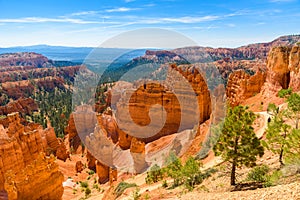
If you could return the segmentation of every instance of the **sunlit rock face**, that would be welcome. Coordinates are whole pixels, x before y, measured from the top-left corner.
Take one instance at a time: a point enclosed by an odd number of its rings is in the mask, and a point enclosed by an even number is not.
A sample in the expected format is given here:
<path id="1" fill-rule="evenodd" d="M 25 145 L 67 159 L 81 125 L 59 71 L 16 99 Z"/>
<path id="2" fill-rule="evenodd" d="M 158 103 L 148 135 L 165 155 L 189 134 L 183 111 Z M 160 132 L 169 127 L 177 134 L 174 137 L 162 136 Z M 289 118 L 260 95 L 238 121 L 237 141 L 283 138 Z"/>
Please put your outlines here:
<path id="1" fill-rule="evenodd" d="M 30 98 L 21 98 L 15 101 L 10 102 L 6 105 L 4 106 L 0 106 L 0 115 L 6 115 L 14 112 L 18 112 L 24 114 L 28 114 L 26 115 L 33 113 L 31 112 L 36 111 L 38 110 L 38 106 L 34 100 Z"/>
<path id="2" fill-rule="evenodd" d="M 13 200 L 22 199 L 61 199 L 63 192 L 63 188 L 62 183 L 64 179 L 63 174 L 58 170 L 58 166 L 55 162 L 54 156 L 46 158 L 42 152 L 32 163 L 28 165 L 23 169 L 17 172 L 9 171 L 5 174 L 5 189 L 8 194 L 8 198 Z"/>
<path id="3" fill-rule="evenodd" d="M 26 126 L 21 124 L 21 119 L 18 113 L 11 113 L 5 118 L 1 120 L 0 129 L 0 191 L 6 190 L 8 194 L 9 199 L 34 199 L 45 198 L 60 199 L 62 195 L 63 189 L 62 187 L 63 177 L 62 173 L 58 171 L 58 167 L 54 161 L 54 158 L 46 158 L 45 155 L 46 149 L 55 144 L 58 144 L 59 149 L 60 143 L 56 143 L 57 139 L 55 135 L 48 142 L 47 132 L 39 124 L 30 124 Z"/>
<path id="4" fill-rule="evenodd" d="M 255 95 L 256 94 L 260 93 L 262 87 L 265 81 L 266 77 L 266 73 L 262 72 L 263 71 L 258 71 L 252 76 L 248 74 L 244 71 L 243 70 L 239 70 L 234 72 L 230 74 L 227 85 L 226 90 L 226 95 L 231 106 L 235 106 L 239 105 L 242 101 Z"/>
<path id="5" fill-rule="evenodd" d="M 268 55 L 267 62 L 267 74 L 266 81 L 262 89 L 264 97 L 269 97 L 276 96 L 279 90 L 284 89 L 291 88 L 295 91 L 299 91 L 300 89 L 299 67 L 300 57 L 300 49 L 299 45 L 296 45 L 292 47 L 279 46 L 281 47 L 275 47 L 271 49 Z"/>
<path id="6" fill-rule="evenodd" d="M 289 87 L 296 91 L 299 91 L 300 89 L 300 78 L 299 74 L 300 64 L 300 46 L 297 45 L 292 48 L 289 57 L 289 63 L 288 68 L 290 71 L 290 82 Z"/>
<path id="7" fill-rule="evenodd" d="M 166 78 L 164 82 L 153 82 L 145 84 L 138 81 L 132 83 L 121 81 L 116 83 L 111 92 L 112 106 L 114 111 L 108 110 L 101 114 L 94 113 L 91 106 L 86 105 L 78 106 L 70 120 L 67 130 L 68 134 L 73 138 L 79 135 L 88 150 L 88 165 L 90 169 L 96 169 L 99 179 L 97 180 L 101 183 L 116 179 L 117 171 L 124 171 L 137 173 L 141 173 L 154 163 L 158 161 L 161 166 L 165 157 L 161 156 L 158 158 L 152 153 L 155 152 L 161 155 L 168 155 L 169 151 L 174 151 L 181 156 L 191 143 L 197 132 L 197 126 L 211 117 L 212 111 L 211 98 L 209 89 L 201 73 L 192 65 L 180 65 L 182 66 L 171 65 L 168 70 Z M 161 146 L 157 144 L 160 140 L 168 142 L 163 142 L 167 146 Z M 224 87 L 216 90 L 215 93 L 223 93 Z M 151 135 L 154 129 L 155 134 Z M 131 126 L 134 122 L 135 126 Z M 166 139 L 163 138 L 171 136 Z"/>
<path id="8" fill-rule="evenodd" d="M 277 95 L 277 92 L 281 89 L 286 89 L 289 87 L 290 77 L 290 72 L 288 66 L 289 60 L 289 56 L 290 48 L 288 47 L 275 47 L 269 52 L 267 60 L 267 73 L 266 82 L 264 85 L 263 92 L 264 96 L 269 97 L 276 95 Z"/>
<path id="9" fill-rule="evenodd" d="M 156 82 L 145 83 L 137 82 L 133 84 L 129 88 L 128 84 L 123 84 L 127 91 L 125 92 L 119 84 L 112 92 L 113 96 L 112 97 L 113 101 L 112 106 L 116 106 L 116 117 L 119 128 L 128 134 L 137 138 L 147 143 L 155 140 L 161 137 L 185 130 L 186 129 L 191 129 L 196 125 L 208 119 L 211 113 L 211 100 L 209 91 L 207 85 L 202 76 L 193 66 L 187 65 L 183 65 L 179 67 L 173 65 L 169 68 L 165 82 L 160 83 Z"/>

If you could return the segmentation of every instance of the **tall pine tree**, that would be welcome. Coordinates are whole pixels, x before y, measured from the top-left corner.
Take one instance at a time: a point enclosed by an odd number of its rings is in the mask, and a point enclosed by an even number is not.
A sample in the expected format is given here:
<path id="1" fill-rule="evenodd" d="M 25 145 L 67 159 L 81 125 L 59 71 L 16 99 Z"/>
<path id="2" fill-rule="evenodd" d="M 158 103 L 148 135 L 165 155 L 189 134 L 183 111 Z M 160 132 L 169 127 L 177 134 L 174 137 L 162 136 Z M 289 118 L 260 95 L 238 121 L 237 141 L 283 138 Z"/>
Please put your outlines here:
<path id="1" fill-rule="evenodd" d="M 255 166 L 256 162 L 256 157 L 259 156 L 261 157 L 264 153 L 264 149 L 256 135 L 253 129 L 252 125 L 256 117 L 256 116 L 253 112 L 249 111 L 247 107 L 237 106 L 233 108 L 229 108 L 227 114 L 222 131 L 217 143 L 214 147 L 214 151 L 217 156 L 222 156 L 223 160 L 231 163 L 231 185 L 236 185 L 236 168 L 242 166 L 250 167 Z"/>
<path id="2" fill-rule="evenodd" d="M 285 110 L 281 110 L 274 104 L 269 104 L 268 109 L 268 113 L 272 115 L 272 118 L 268 125 L 266 132 L 266 141 L 264 141 L 264 145 L 270 150 L 274 153 L 279 155 L 279 161 L 281 166 L 285 165 L 284 164 L 283 159 L 284 154 L 288 152 L 289 146 L 289 142 L 288 137 L 287 137 L 291 129 L 291 126 L 285 123 L 285 117 L 286 113 Z"/>

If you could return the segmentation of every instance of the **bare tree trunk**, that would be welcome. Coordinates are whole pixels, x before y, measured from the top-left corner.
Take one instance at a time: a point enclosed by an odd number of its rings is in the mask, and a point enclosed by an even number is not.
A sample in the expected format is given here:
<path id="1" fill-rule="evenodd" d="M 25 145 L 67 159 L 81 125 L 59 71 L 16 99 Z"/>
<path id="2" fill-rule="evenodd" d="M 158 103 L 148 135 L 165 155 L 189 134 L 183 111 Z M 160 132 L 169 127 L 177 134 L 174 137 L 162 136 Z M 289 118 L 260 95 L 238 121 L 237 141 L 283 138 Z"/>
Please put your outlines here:
<path id="1" fill-rule="evenodd" d="M 281 168 L 283 165 L 284 167 L 283 159 L 282 161 L 283 155 L 283 146 L 282 146 L 280 151 L 279 160 Z"/>
<path id="2" fill-rule="evenodd" d="M 236 185 L 235 179 L 236 165 L 235 159 L 232 164 L 231 177 L 231 183 L 232 187 L 234 185 Z"/>
<path id="3" fill-rule="evenodd" d="M 235 179 L 236 167 L 236 157 L 234 157 L 233 160 L 232 164 L 231 177 L 231 185 L 236 185 Z M 235 155 L 237 155 L 238 139 L 240 138 L 236 137 L 235 139 L 234 154 Z"/>

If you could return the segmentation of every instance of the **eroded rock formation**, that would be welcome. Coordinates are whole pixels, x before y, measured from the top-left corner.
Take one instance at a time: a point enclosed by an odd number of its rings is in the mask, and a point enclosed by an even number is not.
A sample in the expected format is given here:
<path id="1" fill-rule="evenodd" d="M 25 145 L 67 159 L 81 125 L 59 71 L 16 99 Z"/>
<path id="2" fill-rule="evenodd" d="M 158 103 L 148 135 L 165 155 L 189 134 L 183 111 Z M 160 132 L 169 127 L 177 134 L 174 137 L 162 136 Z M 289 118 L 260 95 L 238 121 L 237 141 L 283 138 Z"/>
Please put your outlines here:
<path id="1" fill-rule="evenodd" d="M 74 118 L 73 114 L 71 114 L 69 119 L 67 127 L 65 129 L 65 135 L 66 133 L 67 137 L 65 137 L 68 141 L 69 146 L 70 150 L 71 151 L 77 153 L 82 153 L 81 139 L 80 138 L 76 129 L 75 122 L 74 123 Z"/>
<path id="2" fill-rule="evenodd" d="M 55 158 L 53 156 L 49 158 L 45 157 L 44 153 L 40 153 L 38 157 L 32 162 L 24 168 L 18 171 L 13 170 L 9 170 L 5 175 L 5 189 L 8 194 L 8 198 L 11 200 L 20 200 L 43 199 L 61 199 L 63 192 L 63 188 L 62 183 L 64 179 L 63 174 L 58 170 L 58 166 L 55 162 Z"/>
<path id="3" fill-rule="evenodd" d="M 4 184 L 10 198 L 13 199 L 35 199 L 57 197 L 53 199 L 60 199 L 63 190 L 62 187 L 63 175 L 58 171 L 58 167 L 54 162 L 54 158 L 48 159 L 43 155 L 48 147 L 47 137 L 41 125 L 35 124 L 29 124 L 25 126 L 21 124 L 21 120 L 18 113 L 11 113 L 5 118 L 1 120 L 0 129 L 0 191 L 4 189 Z M 53 193 L 55 190 L 56 194 Z"/>
<path id="4" fill-rule="evenodd" d="M 274 47 L 269 53 L 267 61 L 267 73 L 266 82 L 264 86 L 264 95 L 268 97 L 274 95 L 281 89 L 287 89 L 289 86 L 290 76 L 290 72 L 288 66 L 289 60 L 289 56 L 290 48 L 288 47 Z"/>
<path id="5" fill-rule="evenodd" d="M 292 48 L 289 57 L 289 63 L 288 68 L 290 71 L 290 82 L 289 87 L 293 89 L 295 91 L 299 91 L 300 89 L 300 76 L 299 72 L 300 66 L 300 46 L 297 45 Z"/>
<path id="6" fill-rule="evenodd" d="M 53 65 L 49 62 L 48 58 L 40 54 L 35 53 L 31 52 L 23 52 L 19 53 L 11 53 L 1 54 L 0 57 L 0 66 L 25 66 L 42 67 L 50 67 Z"/>
<path id="7" fill-rule="evenodd" d="M 127 89 L 126 93 L 122 93 L 122 89 L 114 91 L 112 99 L 116 100 L 116 117 L 119 125 L 122 130 L 130 135 L 132 135 L 147 143 L 155 140 L 161 137 L 191 128 L 196 124 L 204 122 L 210 117 L 211 111 L 211 102 L 209 90 L 202 76 L 194 66 L 184 65 L 177 67 L 176 65 L 172 65 L 168 73 L 165 85 L 157 83 L 138 84 L 137 88 L 133 85 L 132 89 Z M 164 116 L 160 107 L 153 107 L 157 104 L 160 104 L 166 112 L 166 116 Z M 158 129 L 155 135 L 151 135 L 151 131 Z M 141 133 L 147 135 L 137 135 L 139 128 Z M 169 90 L 172 86 L 174 90 Z M 165 123 L 161 118 L 165 118 Z M 182 81 L 183 79 L 188 82 Z M 149 112 L 151 116 L 149 118 Z"/>
<path id="8" fill-rule="evenodd" d="M 34 111 L 36 111 L 38 110 L 38 106 L 34 100 L 30 98 L 21 98 L 15 101 L 11 102 L 4 106 L 0 106 L 0 115 L 6 115 L 15 112 L 19 112 L 26 115 L 30 114 Z"/>
<path id="9" fill-rule="evenodd" d="M 292 88 L 295 91 L 299 91 L 300 87 L 299 69 L 300 55 L 300 50 L 299 45 L 296 45 L 292 47 L 281 47 L 283 46 L 273 48 L 269 53 L 267 61 L 267 75 L 266 82 L 263 88 L 263 93 L 264 97 L 269 98 L 273 96 L 277 96 L 278 91 L 282 89 Z"/>
<path id="10" fill-rule="evenodd" d="M 251 76 L 244 71 L 240 70 L 234 72 L 230 74 L 226 90 L 226 95 L 231 106 L 236 106 L 240 104 L 244 100 L 255 95 L 259 93 L 265 81 L 266 76 L 265 72 L 257 71 L 255 75 Z"/>
<path id="11" fill-rule="evenodd" d="M 69 158 L 69 152 L 68 152 L 66 147 L 64 143 L 61 139 L 57 138 L 55 134 L 54 129 L 53 127 L 50 127 L 44 130 L 44 134 L 46 138 L 47 142 L 47 154 L 49 155 L 52 153 L 57 156 L 57 158 L 64 161 L 68 158 Z"/>

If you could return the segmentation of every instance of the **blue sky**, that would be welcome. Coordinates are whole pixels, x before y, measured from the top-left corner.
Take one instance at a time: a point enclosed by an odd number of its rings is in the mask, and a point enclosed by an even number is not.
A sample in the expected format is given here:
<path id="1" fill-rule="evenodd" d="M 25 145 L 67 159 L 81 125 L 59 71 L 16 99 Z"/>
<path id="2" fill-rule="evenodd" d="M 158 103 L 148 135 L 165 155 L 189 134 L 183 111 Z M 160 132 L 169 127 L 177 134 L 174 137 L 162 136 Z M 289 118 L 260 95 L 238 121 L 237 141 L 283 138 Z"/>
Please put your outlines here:
<path id="1" fill-rule="evenodd" d="M 217 0 L 206 1 L 196 0 L 152 0 L 148 1 L 142 0 L 93 0 L 89 1 L 77 0 L 26 0 L 22 1 L 12 0 L 0 0 L 0 47 L 33 45 L 40 44 L 71 46 L 97 46 L 109 38 L 125 31 L 141 28 L 164 28 L 176 31 L 190 37 L 201 46 L 224 47 L 235 47 L 256 42 L 270 41 L 282 35 L 293 34 L 300 34 L 300 5 L 299 0 L 255 0 L 239 1 L 225 0 L 221 1 Z"/>

